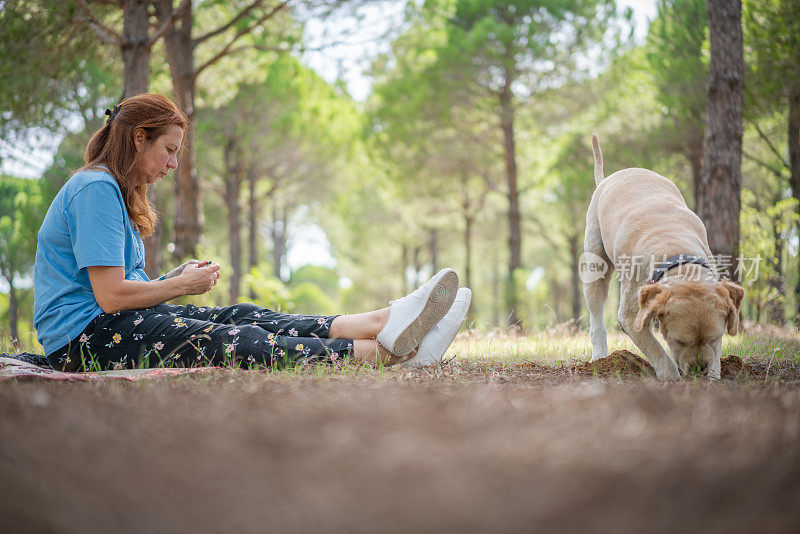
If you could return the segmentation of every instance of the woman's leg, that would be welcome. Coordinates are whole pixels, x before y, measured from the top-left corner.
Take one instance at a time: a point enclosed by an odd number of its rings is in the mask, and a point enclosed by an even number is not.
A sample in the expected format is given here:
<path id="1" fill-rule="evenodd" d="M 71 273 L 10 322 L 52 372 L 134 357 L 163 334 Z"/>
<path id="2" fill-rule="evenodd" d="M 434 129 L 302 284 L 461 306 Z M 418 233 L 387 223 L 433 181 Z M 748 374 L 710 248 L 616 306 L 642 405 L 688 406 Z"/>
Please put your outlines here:
<path id="1" fill-rule="evenodd" d="M 345 321 L 354 324 L 365 319 L 375 312 L 350 316 L 329 316 L 294 314 L 278 312 L 249 303 L 239 303 L 230 306 L 218 307 L 198 307 L 190 304 L 185 306 L 166 305 L 172 315 L 230 325 L 256 325 L 270 333 L 295 337 L 309 337 L 346 339 L 353 339 L 353 336 L 343 335 L 331 336 L 329 331 L 334 321 L 343 317 L 354 317 L 359 319 Z M 363 327 L 359 330 L 366 331 L 371 330 L 375 326 L 370 324 L 368 328 Z M 363 339 L 375 338 L 376 333 Z M 385 314 L 388 318 L 388 307 Z"/>
<path id="2" fill-rule="evenodd" d="M 191 305 L 183 306 L 167 305 L 171 313 L 177 316 L 226 324 L 242 325 L 247 324 L 255 324 L 270 332 L 283 335 L 294 327 L 300 337 L 318 336 L 322 338 L 374 340 L 389 318 L 389 308 L 362 313 L 334 316 L 323 316 L 280 313 L 248 303 L 240 303 L 231 306 L 221 307 L 198 307 Z"/>
<path id="3" fill-rule="evenodd" d="M 389 318 L 389 308 L 362 313 L 333 316 L 323 316 L 280 313 L 248 303 L 240 303 L 231 306 L 217 307 L 173 306 L 171 311 L 178 316 L 198 319 L 240 326 L 255 325 L 273 334 L 286 337 L 290 343 L 297 337 L 327 339 L 352 342 L 352 349 L 348 351 L 336 351 L 350 354 L 354 359 L 372 365 L 392 365 L 410 359 L 416 354 L 416 350 L 403 358 L 399 358 L 378 344 L 375 339 Z"/>
<path id="4" fill-rule="evenodd" d="M 299 337 L 290 333 L 286 335 L 274 334 L 252 324 L 224 324 L 171 314 L 175 310 L 160 306 L 152 309 L 123 311 L 113 315 L 105 314 L 100 315 L 61 358 L 57 361 L 58 367 L 68 370 L 99 370 L 117 367 L 157 367 L 163 365 L 197 366 L 204 365 L 236 364 L 248 367 L 258 365 L 281 367 L 307 361 L 331 362 L 354 356 L 354 342 L 349 339 L 328 339 L 317 337 Z M 361 352 L 369 362 L 368 349 Z"/>
<path id="5" fill-rule="evenodd" d="M 241 326 L 248 325 L 256 325 L 273 334 L 287 338 L 288 342 L 293 342 L 295 337 L 310 337 L 322 339 L 335 339 L 341 341 L 352 341 L 352 348 L 349 352 L 353 358 L 371 365 L 391 365 L 412 357 L 398 358 L 375 342 L 375 338 L 389 318 L 389 308 L 364 313 L 333 316 L 321 316 L 280 313 L 248 303 L 241 303 L 232 306 L 220 307 L 171 306 L 171 312 L 178 316 Z M 287 344 L 285 348 L 292 349 Z M 332 353 L 338 355 L 338 351 Z"/>
<path id="6" fill-rule="evenodd" d="M 413 351 L 409 355 L 403 358 L 399 358 L 380 345 L 374 340 L 354 339 L 353 358 L 361 362 L 371 365 L 384 365 L 388 366 L 403 362 L 414 357 L 418 350 Z"/>
<path id="7" fill-rule="evenodd" d="M 344 338 L 360 340 L 374 340 L 389 318 L 389 308 L 364 313 L 344 315 L 337 316 L 331 323 L 329 334 L 329 338 Z"/>

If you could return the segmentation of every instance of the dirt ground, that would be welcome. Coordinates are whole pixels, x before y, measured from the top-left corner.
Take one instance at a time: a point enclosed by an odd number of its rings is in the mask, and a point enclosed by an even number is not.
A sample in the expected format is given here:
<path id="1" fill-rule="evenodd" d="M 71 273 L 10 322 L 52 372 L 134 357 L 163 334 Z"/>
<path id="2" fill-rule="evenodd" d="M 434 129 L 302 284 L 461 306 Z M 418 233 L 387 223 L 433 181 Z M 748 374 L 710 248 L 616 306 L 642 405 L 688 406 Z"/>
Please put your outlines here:
<path id="1" fill-rule="evenodd" d="M 598 531 L 605 532 L 797 532 L 800 525 L 800 385 L 797 363 L 749 364 L 747 370 L 713 384 L 702 380 L 665 384 L 631 371 L 587 369 L 578 365 L 517 364 L 456 360 L 436 369 L 417 371 L 367 371 L 350 374 L 212 372 L 207 374 L 134 383 L 1 383 L 0 393 L 0 532 L 531 532 Z"/>

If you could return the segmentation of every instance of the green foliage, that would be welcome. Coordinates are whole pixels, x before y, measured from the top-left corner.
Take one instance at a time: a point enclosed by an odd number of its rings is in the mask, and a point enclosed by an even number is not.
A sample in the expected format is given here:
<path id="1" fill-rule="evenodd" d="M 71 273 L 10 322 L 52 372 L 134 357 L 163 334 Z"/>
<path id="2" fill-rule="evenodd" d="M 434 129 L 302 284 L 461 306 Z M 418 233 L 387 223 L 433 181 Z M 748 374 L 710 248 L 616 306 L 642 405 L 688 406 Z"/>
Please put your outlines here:
<path id="1" fill-rule="evenodd" d="M 254 267 L 244 276 L 243 281 L 244 295 L 254 295 L 254 297 L 245 296 L 241 300 L 244 302 L 249 302 L 277 311 L 291 313 L 294 309 L 289 288 L 281 281 L 268 274 L 271 270 L 267 267 L 263 266 L 261 267 Z"/>
<path id="2" fill-rule="evenodd" d="M 646 56 L 649 68 L 649 74 L 658 90 L 656 94 L 657 101 L 663 106 L 663 113 L 669 121 L 672 128 L 679 129 L 689 124 L 702 128 L 705 120 L 706 96 L 706 86 L 708 74 L 708 56 L 706 0 L 660 0 L 658 4 L 658 15 L 649 28 L 646 47 Z"/>
<path id="3" fill-rule="evenodd" d="M 0 175 L 0 276 L 9 287 L 9 296 L 5 306 L 0 307 L 0 317 L 5 316 L 6 320 L 0 326 L 0 336 L 7 334 L 18 342 L 21 331 L 27 334 L 31 329 L 27 325 L 32 319 L 32 314 L 28 313 L 32 306 L 32 292 L 28 289 L 21 289 L 24 278 L 30 279 L 36 250 L 37 235 L 44 213 L 38 181 L 23 179 Z M 16 297 L 16 306 L 12 306 L 12 297 Z"/>
<path id="4" fill-rule="evenodd" d="M 7 352 L 11 349 L 36 353 L 41 353 L 42 349 L 37 339 L 37 334 L 33 324 L 33 315 L 34 293 L 33 288 L 27 286 L 16 289 L 17 303 L 17 336 L 12 336 L 9 326 L 11 322 L 10 294 L 0 292 L 0 352 Z"/>
<path id="5" fill-rule="evenodd" d="M 740 219 L 742 231 L 740 249 L 740 256 L 745 259 L 740 267 L 747 289 L 747 305 L 757 319 L 770 319 L 762 315 L 769 306 L 786 309 L 787 297 L 783 286 L 782 257 L 783 251 L 778 251 L 776 239 L 783 239 L 800 221 L 797 212 L 797 200 L 793 198 L 783 199 L 764 208 L 763 201 L 759 201 L 753 191 L 745 188 L 742 192 L 742 209 Z"/>
<path id="6" fill-rule="evenodd" d="M 339 277 L 335 269 L 323 266 L 313 265 L 305 265 L 298 268 L 291 274 L 290 285 L 295 286 L 305 283 L 312 283 L 316 285 L 328 295 L 335 295 L 339 288 Z"/>
<path id="7" fill-rule="evenodd" d="M 40 189 L 38 181 L 0 175 L 0 273 L 8 282 L 16 277 L 28 274 L 32 268 L 36 247 L 37 233 L 44 215 Z"/>
<path id="8" fill-rule="evenodd" d="M 800 0 L 744 0 L 743 5 L 743 22 L 747 56 L 747 82 L 750 104 L 765 110 L 774 110 L 776 106 L 782 107 L 786 105 L 783 99 L 800 78 Z"/>
<path id="9" fill-rule="evenodd" d="M 333 315 L 340 312 L 335 302 L 317 285 L 311 282 L 302 282 L 293 287 L 291 291 L 291 301 L 297 313 L 320 315 Z"/>
<path id="10" fill-rule="evenodd" d="M 45 170 L 42 177 L 39 181 L 41 190 L 43 205 L 48 206 L 57 193 L 73 173 L 84 164 L 84 152 L 90 133 L 87 129 L 76 133 L 70 133 L 65 136 L 54 156 L 53 162 L 49 168 Z"/>
<path id="11" fill-rule="evenodd" d="M 282 312 L 323 315 L 332 315 L 340 312 L 334 299 L 325 292 L 325 280 L 312 280 L 310 276 L 305 280 L 287 284 L 265 273 L 271 272 L 267 266 L 261 266 L 252 268 L 244 278 L 244 295 L 254 295 L 245 297 L 240 300 Z M 305 272 L 306 276 L 311 274 L 307 268 Z"/>
<path id="12" fill-rule="evenodd" d="M 98 111 L 105 102 L 102 97 L 119 90 L 119 68 L 106 57 L 93 32 L 80 29 L 76 19 L 79 9 L 75 1 L 45 0 L 28 1 L 10 0 L 2 3 L 0 10 L 0 78 L 3 82 L 0 86 L 0 133 L 19 133 L 26 128 L 37 126 L 62 132 L 76 113 L 85 120 L 97 122 Z"/>
<path id="13" fill-rule="evenodd" d="M 448 26 L 448 50 L 444 51 L 448 62 L 471 74 L 466 83 L 476 83 L 496 94 L 509 89 L 522 98 L 552 84 L 559 84 L 582 73 L 579 63 L 587 46 L 599 40 L 608 29 L 613 28 L 612 22 L 616 4 L 608 0 L 530 0 L 510 2 L 506 0 L 458 0 Z M 521 82 L 518 87 L 509 87 L 513 81 Z"/>

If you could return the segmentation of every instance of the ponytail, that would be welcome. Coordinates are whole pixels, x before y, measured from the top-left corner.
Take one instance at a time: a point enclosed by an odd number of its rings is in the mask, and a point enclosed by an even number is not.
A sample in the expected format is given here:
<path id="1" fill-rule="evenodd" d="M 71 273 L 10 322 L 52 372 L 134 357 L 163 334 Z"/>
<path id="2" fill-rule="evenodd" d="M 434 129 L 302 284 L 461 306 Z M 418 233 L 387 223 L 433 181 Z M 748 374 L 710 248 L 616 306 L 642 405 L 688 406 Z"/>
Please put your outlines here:
<path id="1" fill-rule="evenodd" d="M 110 123 L 107 123 L 95 132 L 87 145 L 84 156 L 84 160 L 86 163 L 96 161 L 102 153 L 109 139 L 111 127 Z"/>

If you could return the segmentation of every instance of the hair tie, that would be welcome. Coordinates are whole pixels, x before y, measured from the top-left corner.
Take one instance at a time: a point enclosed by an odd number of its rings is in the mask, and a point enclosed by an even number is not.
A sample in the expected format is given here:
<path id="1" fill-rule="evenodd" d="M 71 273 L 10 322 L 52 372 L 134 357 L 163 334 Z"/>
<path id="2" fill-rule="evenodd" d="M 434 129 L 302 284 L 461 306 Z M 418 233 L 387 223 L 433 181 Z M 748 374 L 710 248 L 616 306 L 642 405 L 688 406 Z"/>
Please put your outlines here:
<path id="1" fill-rule="evenodd" d="M 119 110 L 120 110 L 121 106 L 115 104 L 112 109 L 108 109 L 108 107 L 105 111 L 105 115 L 108 115 L 108 119 L 107 119 L 105 124 L 107 125 L 111 123 L 117 115 Z"/>

